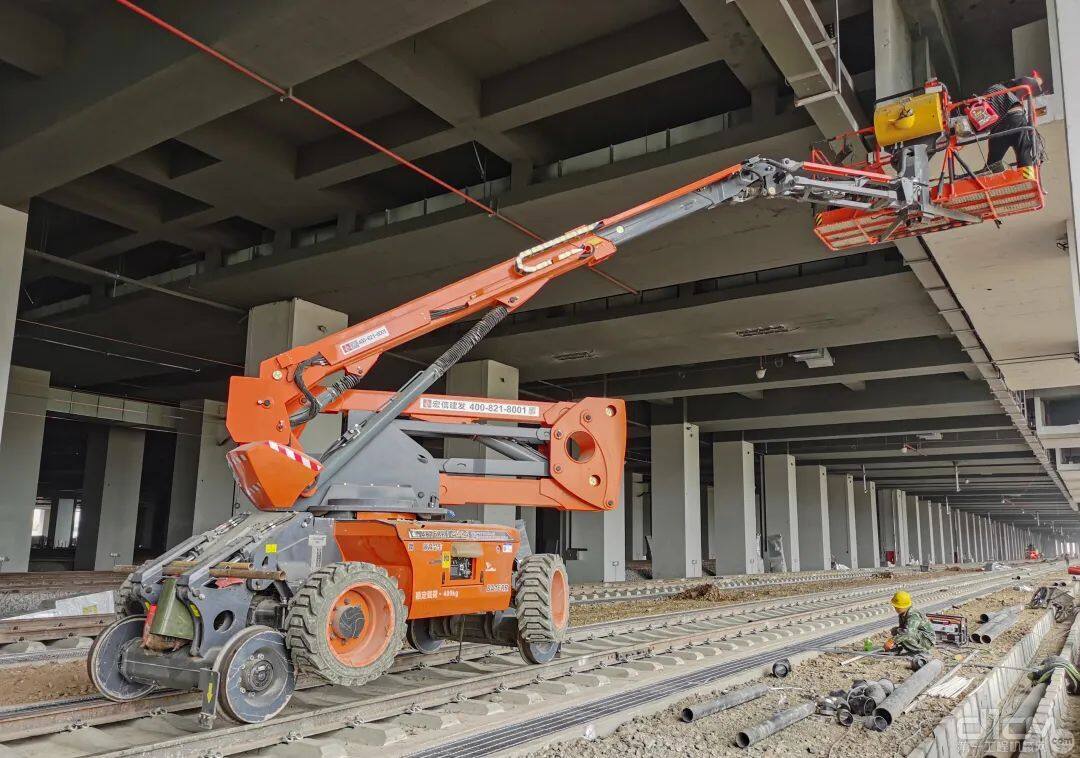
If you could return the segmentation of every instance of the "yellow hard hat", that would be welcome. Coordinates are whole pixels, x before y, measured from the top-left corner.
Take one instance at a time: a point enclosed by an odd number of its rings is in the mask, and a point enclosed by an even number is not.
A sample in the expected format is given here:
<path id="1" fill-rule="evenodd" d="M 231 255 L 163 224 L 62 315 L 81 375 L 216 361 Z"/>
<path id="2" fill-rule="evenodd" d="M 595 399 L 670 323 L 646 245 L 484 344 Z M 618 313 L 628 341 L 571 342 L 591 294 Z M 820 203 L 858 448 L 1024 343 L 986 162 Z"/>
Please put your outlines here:
<path id="1" fill-rule="evenodd" d="M 912 600 L 910 594 L 906 591 L 898 590 L 889 601 L 896 611 L 900 612 L 908 610 L 912 605 Z"/>

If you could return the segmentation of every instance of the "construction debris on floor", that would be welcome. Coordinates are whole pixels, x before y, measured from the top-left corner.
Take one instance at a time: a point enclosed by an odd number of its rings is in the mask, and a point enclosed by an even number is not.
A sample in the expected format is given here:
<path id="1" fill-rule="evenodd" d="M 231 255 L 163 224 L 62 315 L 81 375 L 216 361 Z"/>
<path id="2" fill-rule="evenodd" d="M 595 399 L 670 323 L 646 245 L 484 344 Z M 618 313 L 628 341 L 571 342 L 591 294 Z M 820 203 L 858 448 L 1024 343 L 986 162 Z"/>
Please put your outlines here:
<path id="1" fill-rule="evenodd" d="M 1026 607 L 1032 592 L 1013 588 L 1000 591 L 950 610 L 948 614 L 962 618 L 973 631 L 982 627 L 980 619 L 1004 613 L 1012 623 L 982 644 L 957 647 L 949 643 L 939 644 L 918 671 L 913 671 L 910 657 L 877 654 L 888 635 L 883 633 L 850 650 L 829 652 L 796 665 L 785 679 L 768 676 L 726 692 L 715 691 L 690 698 L 656 714 L 640 717 L 617 728 L 612 734 L 593 740 L 578 740 L 551 745 L 534 754 L 540 758 L 625 758 L 663 754 L 694 756 L 819 756 L 861 758 L 870 755 L 906 755 L 929 733 L 1039 619 L 1046 610 Z"/>

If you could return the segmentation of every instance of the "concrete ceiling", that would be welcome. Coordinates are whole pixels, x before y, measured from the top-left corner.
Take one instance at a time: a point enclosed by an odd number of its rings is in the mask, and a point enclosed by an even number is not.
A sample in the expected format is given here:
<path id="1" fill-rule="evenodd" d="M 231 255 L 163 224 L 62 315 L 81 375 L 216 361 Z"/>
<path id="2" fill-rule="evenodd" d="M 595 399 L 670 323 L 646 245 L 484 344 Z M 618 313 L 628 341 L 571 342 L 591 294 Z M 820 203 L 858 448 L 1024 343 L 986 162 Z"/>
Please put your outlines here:
<path id="1" fill-rule="evenodd" d="M 873 101 L 873 87 L 795 109 L 788 81 L 813 62 L 791 20 L 760 3 L 695 0 L 596 0 L 590 3 L 469 0 L 380 2 L 245 0 L 227 3 L 160 0 L 153 10 L 457 185 L 474 185 L 505 214 L 547 238 L 757 154 L 798 157 Z M 241 308 L 298 296 L 362 319 L 509 257 L 533 241 L 470 207 L 447 205 L 436 187 L 177 42 L 115 5 L 0 0 L 8 40 L 34 39 L 37 46 L 1 45 L 0 108 L 10 116 L 0 126 L 0 201 L 31 208 L 30 247 L 136 277 L 162 276 L 176 288 Z M 583 270 L 550 285 L 472 354 L 519 366 L 525 394 L 559 398 L 607 391 L 632 398 L 636 460 L 647 461 L 646 424 L 690 420 L 715 439 L 745 438 L 841 470 L 870 472 L 879 483 L 937 495 L 948 491 L 954 460 L 970 470 L 971 490 L 955 494 L 959 507 L 990 508 L 1006 494 L 1037 497 L 1048 512 L 1068 509 L 924 287 L 894 248 L 836 257 L 810 235 L 811 208 L 759 201 L 702 215 L 627 245 L 602 269 L 627 287 Z M 16 361 L 51 370 L 55 384 L 167 401 L 223 396 L 226 377 L 244 360 L 244 318 L 153 293 L 124 294 L 91 275 L 30 260 L 24 272 Z M 1067 213 L 1061 128 L 1047 126 L 1049 206 L 1043 214 L 950 233 L 932 241 L 934 257 L 1012 389 L 1080 384 L 1076 361 L 1014 361 L 1076 351 L 1066 258 L 1054 245 Z M 1031 19 L 1032 3 L 1025 0 L 990 14 L 987 2 L 944 3 L 953 25 L 930 40 L 936 62 L 956 47 L 960 79 L 977 79 L 992 68 L 971 62 L 976 45 Z M 374 383 L 391 387 L 455 336 L 449 329 L 380 362 Z M 873 50 L 865 39 L 841 50 L 844 65 L 861 87 L 873 81 Z M 841 31 L 854 40 L 873 27 L 868 0 L 841 2 Z M 791 360 L 791 351 L 830 347 L 836 365 L 815 371 Z M 783 324 L 779 333 L 746 337 L 736 331 Z M 954 33 L 957 21 L 975 18 L 983 28 Z M 926 24 L 923 3 L 912 3 L 912 23 Z M 795 95 L 806 95 L 814 81 L 796 79 Z M 764 381 L 752 377 L 762 360 L 770 368 Z M 916 457 L 892 453 L 915 444 Z"/>

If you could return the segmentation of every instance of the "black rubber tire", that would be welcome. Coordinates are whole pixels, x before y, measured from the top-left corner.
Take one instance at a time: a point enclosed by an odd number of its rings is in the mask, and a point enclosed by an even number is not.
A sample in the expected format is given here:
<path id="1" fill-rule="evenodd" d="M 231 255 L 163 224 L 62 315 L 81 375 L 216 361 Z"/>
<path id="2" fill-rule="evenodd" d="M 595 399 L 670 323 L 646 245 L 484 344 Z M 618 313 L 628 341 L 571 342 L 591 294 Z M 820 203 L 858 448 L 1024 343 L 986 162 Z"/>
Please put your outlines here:
<path id="1" fill-rule="evenodd" d="M 385 569 L 366 562 L 338 562 L 326 566 L 310 574 L 299 591 L 290 601 L 286 622 L 286 645 L 298 671 L 316 674 L 332 684 L 358 686 L 379 677 L 391 666 L 405 639 L 407 611 L 404 602 L 404 597 L 395 579 L 390 577 Z M 361 582 L 377 585 L 389 596 L 393 610 L 393 618 L 387 646 L 375 660 L 362 667 L 349 666 L 337 658 L 331 650 L 326 630 L 335 599 L 350 587 Z"/>
<path id="2" fill-rule="evenodd" d="M 415 619 L 408 622 L 406 633 L 406 640 L 411 647 L 423 654 L 433 654 L 441 649 L 445 641 L 441 638 L 436 638 L 431 635 L 431 619 Z"/>
<path id="3" fill-rule="evenodd" d="M 115 608 L 116 612 L 119 617 L 125 617 L 133 615 L 145 614 L 147 609 L 143 606 L 142 602 L 133 596 L 132 591 L 133 584 L 131 574 L 129 574 L 122 583 L 116 592 L 116 601 Z"/>
<path id="4" fill-rule="evenodd" d="M 531 643 L 545 645 L 550 643 L 561 644 L 565 639 L 568 626 L 568 583 L 562 558 L 552 554 L 534 554 L 522 560 L 513 579 L 513 601 L 518 624 L 519 648 L 528 661 L 524 647 Z M 556 614 L 553 604 L 552 585 L 559 581 L 563 588 L 561 596 L 564 607 L 562 614 Z M 563 616 L 561 625 L 556 615 Z"/>

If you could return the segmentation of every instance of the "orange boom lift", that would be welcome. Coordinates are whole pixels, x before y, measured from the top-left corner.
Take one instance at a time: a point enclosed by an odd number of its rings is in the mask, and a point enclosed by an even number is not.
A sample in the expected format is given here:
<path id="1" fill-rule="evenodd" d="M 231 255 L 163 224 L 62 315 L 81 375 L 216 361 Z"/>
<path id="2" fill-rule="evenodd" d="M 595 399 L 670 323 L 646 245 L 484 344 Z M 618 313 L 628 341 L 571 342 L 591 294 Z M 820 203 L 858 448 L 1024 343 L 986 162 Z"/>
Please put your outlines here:
<path id="1" fill-rule="evenodd" d="M 944 89 L 934 82 L 876 119 L 875 130 L 851 138 L 879 137 L 868 162 L 854 166 L 832 165 L 818 152 L 810 162 L 754 157 L 608 218 L 586 224 L 457 282 L 314 342 L 263 360 L 257 376 L 231 379 L 226 424 L 236 447 L 226 455 L 237 482 L 253 506 L 213 530 L 191 538 L 134 571 L 121 589 L 122 617 L 98 637 L 89 657 L 89 673 L 100 691 L 113 700 L 139 699 L 158 687 L 203 690 L 202 721 L 209 726 L 219 710 L 240 723 L 273 718 L 291 698 L 297 672 L 313 673 L 332 683 L 357 686 L 384 673 L 404 643 L 426 653 L 450 640 L 516 646 L 528 662 L 547 662 L 556 655 L 569 625 L 569 587 L 561 556 L 531 554 L 518 527 L 455 522 L 448 507 L 478 503 L 602 512 L 616 507 L 624 461 L 626 422 L 623 400 L 604 398 L 548 403 L 426 394 L 428 389 L 498 324 L 559 275 L 603 263 L 628 241 L 700 211 L 761 198 L 814 203 L 823 208 L 814 231 L 834 250 L 1035 210 L 1043 204 L 1039 184 L 1008 170 L 1003 176 L 956 178 L 961 129 Z M 361 390 L 360 383 L 383 354 L 444 326 L 468 320 L 472 325 L 441 356 L 394 393 Z M 502 459 L 438 458 L 420 443 L 427 438 L 473 438 Z M 341 414 L 343 434 L 324 451 L 305 451 L 303 429 L 317 414 Z M 946 167 L 935 186 L 929 177 L 930 157 L 944 150 Z"/>

